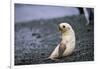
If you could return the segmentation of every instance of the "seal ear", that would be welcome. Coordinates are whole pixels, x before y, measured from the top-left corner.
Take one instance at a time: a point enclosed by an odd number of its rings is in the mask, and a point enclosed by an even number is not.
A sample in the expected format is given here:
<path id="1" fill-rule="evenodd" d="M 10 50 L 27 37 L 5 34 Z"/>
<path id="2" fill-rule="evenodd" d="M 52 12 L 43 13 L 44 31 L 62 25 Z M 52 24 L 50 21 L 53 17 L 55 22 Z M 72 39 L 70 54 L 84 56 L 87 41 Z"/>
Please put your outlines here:
<path id="1" fill-rule="evenodd" d="M 70 27 L 67 27 L 67 30 L 70 30 Z"/>

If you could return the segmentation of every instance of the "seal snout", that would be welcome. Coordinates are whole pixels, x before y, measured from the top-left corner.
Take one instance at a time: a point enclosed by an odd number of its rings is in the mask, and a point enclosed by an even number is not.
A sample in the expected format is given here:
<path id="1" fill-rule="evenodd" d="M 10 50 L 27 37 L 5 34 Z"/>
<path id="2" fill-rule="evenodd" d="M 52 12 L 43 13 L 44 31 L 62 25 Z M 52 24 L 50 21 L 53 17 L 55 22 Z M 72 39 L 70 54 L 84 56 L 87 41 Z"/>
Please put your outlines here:
<path id="1" fill-rule="evenodd" d="M 58 29 L 59 27 L 59 31 L 61 31 L 61 28 L 59 23 Z"/>

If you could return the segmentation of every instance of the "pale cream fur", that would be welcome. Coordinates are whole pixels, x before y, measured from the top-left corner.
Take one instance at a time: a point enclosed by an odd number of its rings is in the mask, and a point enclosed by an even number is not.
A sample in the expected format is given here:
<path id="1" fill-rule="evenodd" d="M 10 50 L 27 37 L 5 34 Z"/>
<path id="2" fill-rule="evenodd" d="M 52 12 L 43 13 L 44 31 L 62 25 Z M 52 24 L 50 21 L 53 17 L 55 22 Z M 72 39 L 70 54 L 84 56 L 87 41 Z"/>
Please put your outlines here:
<path id="1" fill-rule="evenodd" d="M 74 50 L 75 46 L 75 35 L 74 31 L 71 26 L 70 24 L 66 23 L 61 23 L 60 22 L 59 27 L 61 30 L 60 29 L 61 35 L 61 40 L 62 38 L 61 42 L 65 44 L 66 44 L 66 48 L 62 56 L 67 56 L 71 54 Z M 59 58 L 59 53 L 58 53 L 60 42 L 54 50 L 49 57 L 50 59 L 54 59 Z M 65 28 L 62 27 L 65 26 Z"/>

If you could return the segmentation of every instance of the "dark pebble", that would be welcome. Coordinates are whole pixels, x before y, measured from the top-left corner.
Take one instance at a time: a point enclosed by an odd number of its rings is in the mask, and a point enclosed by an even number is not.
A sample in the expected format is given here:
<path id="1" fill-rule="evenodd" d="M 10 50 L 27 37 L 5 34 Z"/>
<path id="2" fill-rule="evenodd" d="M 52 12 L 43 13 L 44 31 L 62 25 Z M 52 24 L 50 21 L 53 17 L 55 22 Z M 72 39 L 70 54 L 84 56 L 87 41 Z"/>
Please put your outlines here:
<path id="1" fill-rule="evenodd" d="M 36 36 L 38 34 L 36 33 L 32 33 L 32 36 Z"/>
<path id="2" fill-rule="evenodd" d="M 46 53 L 41 53 L 42 56 L 46 55 L 44 54 Z"/>

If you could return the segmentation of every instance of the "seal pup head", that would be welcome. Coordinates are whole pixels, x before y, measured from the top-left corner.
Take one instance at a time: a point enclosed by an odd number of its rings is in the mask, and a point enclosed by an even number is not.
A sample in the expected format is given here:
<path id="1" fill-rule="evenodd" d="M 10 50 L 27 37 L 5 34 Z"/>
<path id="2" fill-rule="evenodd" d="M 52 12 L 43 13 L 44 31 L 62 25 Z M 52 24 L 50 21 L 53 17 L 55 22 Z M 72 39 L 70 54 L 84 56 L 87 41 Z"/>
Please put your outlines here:
<path id="1" fill-rule="evenodd" d="M 72 28 L 70 24 L 66 23 L 60 23 L 59 26 L 59 31 L 63 33 L 66 32 L 70 31 Z"/>

